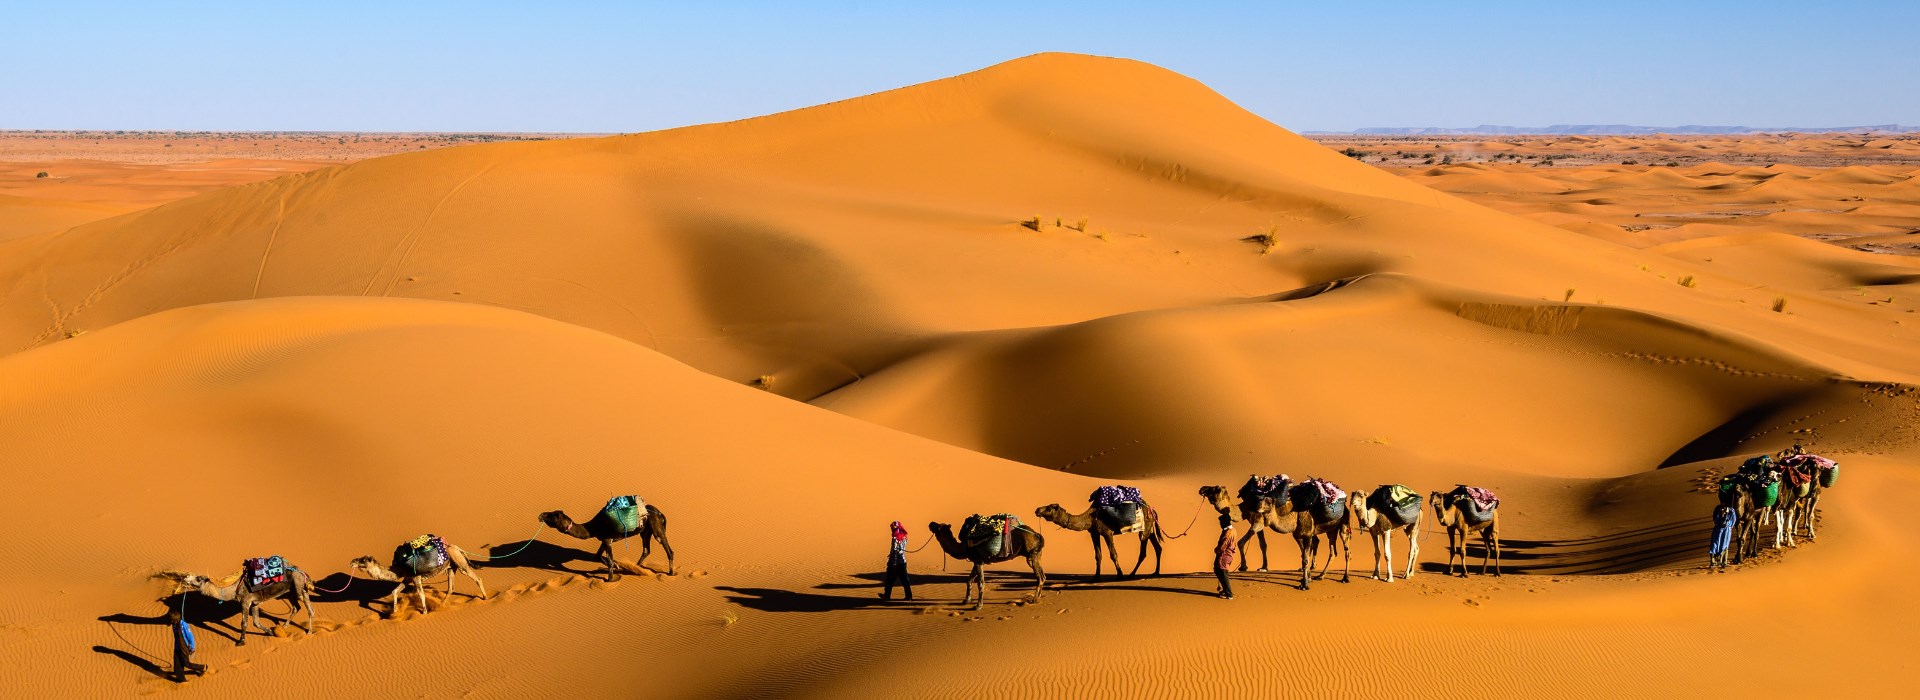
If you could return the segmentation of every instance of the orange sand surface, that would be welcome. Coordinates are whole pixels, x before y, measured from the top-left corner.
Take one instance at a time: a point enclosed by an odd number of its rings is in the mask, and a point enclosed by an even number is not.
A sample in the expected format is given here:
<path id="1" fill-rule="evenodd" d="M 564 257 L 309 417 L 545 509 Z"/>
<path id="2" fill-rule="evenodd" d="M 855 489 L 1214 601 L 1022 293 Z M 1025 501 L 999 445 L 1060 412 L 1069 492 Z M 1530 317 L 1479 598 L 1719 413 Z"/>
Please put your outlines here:
<path id="1" fill-rule="evenodd" d="M 1569 175 L 1489 169 L 1513 204 L 1449 195 L 1446 175 L 1386 172 L 1271 125 L 1186 77 L 1132 61 L 1045 53 L 950 79 L 758 119 L 618 137 L 477 145 L 411 152 L 243 182 L 72 226 L 0 235 L 0 508 L 11 525 L 0 582 L 0 676 L 20 697 L 267 694 L 447 697 L 1220 697 L 1733 695 L 1903 691 L 1920 614 L 1893 563 L 1920 541 L 1889 503 L 1920 485 L 1920 258 L 1846 249 L 1765 225 L 1640 240 L 1568 221 L 1533 221 Z M 1468 482 L 1500 493 L 1505 576 L 1444 577 L 1445 536 L 1423 535 L 1420 575 L 1391 583 L 1369 579 L 1372 543 L 1356 535 L 1351 582 L 1334 572 L 1303 592 L 1292 538 L 1269 536 L 1271 571 L 1236 575 L 1236 601 L 1212 597 L 1213 516 L 1196 489 L 1277 472 L 1328 477 L 1350 489 L 1400 482 L 1425 492 Z M 1845 476 L 1824 496 L 1818 538 L 1710 576 L 1703 571 L 1713 475 L 1795 442 L 1842 462 Z M 194 599 L 205 677 L 173 685 L 160 570 L 222 574 L 279 553 L 317 579 L 317 624 L 233 646 L 238 610 Z M 919 546 L 930 522 L 1006 511 L 1043 533 L 1049 588 L 1035 601 L 1024 562 L 990 566 L 985 610 L 958 607 L 964 569 L 932 548 L 909 555 L 916 600 L 877 601 L 889 520 L 905 522 Z M 1031 515 L 1048 502 L 1082 511 L 1088 491 L 1109 482 L 1140 486 L 1170 534 L 1160 576 L 1093 581 L 1088 539 Z M 503 559 L 478 565 L 492 598 L 433 592 L 430 610 L 386 615 L 389 585 L 347 573 L 350 558 L 385 553 L 424 531 Z M 599 581 L 591 544 L 537 526 L 541 510 L 585 514 L 631 492 L 670 516 L 675 572 L 659 549 L 618 583 Z M 1780 180 L 1786 202 L 1913 181 L 1876 165 Z M 1629 166 L 1579 185 L 1629 194 L 1733 175 Z M 1875 196 L 1838 222 L 1905 216 L 1893 194 Z M 1771 181 L 1697 196 L 1727 205 Z"/>

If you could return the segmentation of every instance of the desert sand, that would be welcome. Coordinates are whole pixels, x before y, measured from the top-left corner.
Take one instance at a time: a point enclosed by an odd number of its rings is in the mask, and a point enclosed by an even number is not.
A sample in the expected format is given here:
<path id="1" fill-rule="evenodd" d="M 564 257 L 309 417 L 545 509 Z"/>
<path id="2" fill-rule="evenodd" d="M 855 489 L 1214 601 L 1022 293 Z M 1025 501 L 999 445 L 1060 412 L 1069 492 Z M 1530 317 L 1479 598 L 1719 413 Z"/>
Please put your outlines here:
<path id="1" fill-rule="evenodd" d="M 1494 168 L 1500 202 L 1442 185 L 1457 173 L 1387 172 L 1284 130 L 1186 77 L 1133 61 L 1046 53 L 944 80 L 767 117 L 629 136 L 483 144 L 403 153 L 244 181 L 73 225 L 0 223 L 0 506 L 13 530 L 0 548 L 0 675 L 20 696 L 254 696 L 273 692 L 436 697 L 1347 697 L 1414 692 L 1437 697 L 1899 693 L 1920 619 L 1896 562 L 1920 540 L 1889 504 L 1920 479 L 1920 259 L 1819 242 L 1781 220 L 1630 231 L 1549 198 L 1579 188 L 1712 187 L 1710 171 L 1627 166 L 1580 183 Z M 1292 538 L 1269 535 L 1271 572 L 1236 575 L 1236 601 L 1212 597 L 1212 518 L 1196 489 L 1282 471 L 1359 488 L 1400 482 L 1426 493 L 1470 482 L 1501 494 L 1504 576 L 1442 577 L 1444 536 L 1424 535 L 1420 575 L 1390 584 L 1370 579 L 1371 544 L 1354 538 L 1354 576 L 1300 591 Z M 1710 477 L 1797 441 L 1844 464 L 1844 478 L 1825 496 L 1818 539 L 1711 576 L 1704 571 Z M 236 610 L 197 602 L 203 678 L 172 684 L 159 571 L 179 568 L 219 576 L 278 553 L 318 579 L 317 627 L 233 645 Z M 1043 533 L 1051 589 L 1032 602 L 1024 562 L 992 566 L 985 610 L 958 608 L 963 568 L 931 548 L 910 555 L 915 601 L 877 601 L 889 521 L 905 522 L 917 547 L 930 522 L 1006 511 Z M 1089 539 L 1031 517 L 1048 502 L 1079 512 L 1095 486 L 1138 485 L 1171 535 L 1160 576 L 1092 583 Z M 347 562 L 427 532 L 507 558 L 481 566 L 492 599 L 435 596 L 431 612 L 385 616 L 388 584 L 347 576 Z M 539 528 L 534 515 L 557 507 L 580 517 L 629 492 L 669 515 L 676 572 L 657 549 L 637 576 L 599 582 L 590 544 Z M 1876 166 L 1804 172 L 1783 173 L 1673 204 L 1672 213 L 1739 204 L 1782 176 L 1769 206 L 1872 189 L 1879 216 L 1900 218 L 1917 173 Z M 1887 235 L 1872 210 L 1831 214 L 1862 235 Z"/>

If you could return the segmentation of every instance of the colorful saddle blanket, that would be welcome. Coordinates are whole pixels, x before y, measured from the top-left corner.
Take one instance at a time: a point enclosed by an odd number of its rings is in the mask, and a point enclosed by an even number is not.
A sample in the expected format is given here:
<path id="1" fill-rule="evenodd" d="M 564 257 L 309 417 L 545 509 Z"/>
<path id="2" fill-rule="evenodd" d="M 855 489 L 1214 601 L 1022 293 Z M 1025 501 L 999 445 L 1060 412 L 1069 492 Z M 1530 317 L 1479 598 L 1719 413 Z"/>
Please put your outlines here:
<path id="1" fill-rule="evenodd" d="M 1120 485 L 1109 485 L 1096 488 L 1089 497 L 1089 502 L 1097 507 L 1109 507 L 1128 502 L 1139 503 L 1143 501 L 1140 491 L 1135 487 Z"/>
<path id="2" fill-rule="evenodd" d="M 645 504 L 639 497 L 631 495 L 612 497 L 603 509 L 603 513 L 615 522 L 623 533 L 632 533 L 639 530 Z"/>
<path id="3" fill-rule="evenodd" d="M 274 555 L 264 558 L 250 558 L 243 561 L 243 579 L 249 590 L 255 590 L 285 581 L 288 568 L 282 556 Z"/>
<path id="4" fill-rule="evenodd" d="M 438 535 L 424 534 L 396 548 L 392 560 L 392 568 L 398 576 L 423 576 L 442 570 L 448 565 L 449 559 L 445 542 Z"/>
<path id="5" fill-rule="evenodd" d="M 969 516 L 962 526 L 961 537 L 969 550 L 976 550 L 990 557 L 999 557 L 1004 553 L 1014 529 L 1021 527 L 1021 523 L 1016 516 L 1004 513 L 987 516 L 976 514 Z"/>
<path id="6" fill-rule="evenodd" d="M 1498 508 L 1499 500 L 1495 494 L 1487 489 L 1478 487 L 1464 486 L 1465 493 L 1476 509 L 1484 511 Z"/>
<path id="7" fill-rule="evenodd" d="M 1383 514 L 1396 525 L 1406 525 L 1418 518 L 1421 506 L 1419 494 L 1411 489 L 1402 485 L 1382 485 L 1369 494 L 1367 501 L 1368 507 Z"/>
<path id="8" fill-rule="evenodd" d="M 1277 499 L 1285 496 L 1291 484 L 1291 479 L 1284 473 L 1270 477 L 1250 476 L 1249 480 L 1241 487 L 1238 496 L 1245 501 L 1256 501 L 1262 499 Z"/>

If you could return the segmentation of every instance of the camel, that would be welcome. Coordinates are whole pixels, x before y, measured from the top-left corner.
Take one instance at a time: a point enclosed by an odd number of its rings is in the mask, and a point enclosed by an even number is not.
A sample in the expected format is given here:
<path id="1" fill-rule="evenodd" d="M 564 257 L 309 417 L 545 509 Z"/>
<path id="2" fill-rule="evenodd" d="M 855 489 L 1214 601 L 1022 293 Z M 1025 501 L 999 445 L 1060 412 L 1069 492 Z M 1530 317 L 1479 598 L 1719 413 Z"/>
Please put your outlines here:
<path id="1" fill-rule="evenodd" d="M 674 554 L 666 536 L 667 519 L 663 512 L 651 504 L 646 504 L 644 517 L 638 530 L 623 533 L 620 526 L 603 509 L 584 525 L 576 522 L 564 512 L 558 510 L 541 513 L 538 517 L 539 521 L 560 532 L 579 539 L 600 541 L 595 555 L 605 563 L 609 582 L 618 581 L 621 577 L 617 570 L 612 543 L 630 537 L 639 536 L 643 551 L 636 564 L 642 563 L 649 556 L 652 542 L 656 538 L 668 557 L 668 576 L 674 575 Z"/>
<path id="2" fill-rule="evenodd" d="M 259 623 L 261 605 L 266 601 L 284 598 L 288 600 L 293 611 L 305 610 L 308 619 L 303 629 L 310 634 L 313 630 L 312 581 L 310 575 L 288 564 L 285 576 L 279 581 L 265 585 L 256 590 L 250 590 L 236 578 L 232 584 L 216 585 L 208 576 L 178 571 L 163 571 L 153 577 L 173 581 L 177 588 L 192 591 L 216 600 L 237 602 L 243 610 L 236 646 L 245 646 L 249 627 L 257 627 L 264 636 L 269 633 L 266 627 Z"/>
<path id="3" fill-rule="evenodd" d="M 1384 559 L 1387 571 L 1386 582 L 1393 582 L 1391 535 L 1394 530 L 1401 530 L 1408 540 L 1409 546 L 1404 578 L 1411 579 L 1416 574 L 1419 549 L 1418 534 L 1422 523 L 1421 510 L 1416 510 L 1411 522 L 1399 522 L 1394 514 L 1372 509 L 1368 503 L 1370 492 L 1357 490 L 1348 494 L 1348 508 L 1355 527 L 1371 535 L 1375 551 L 1373 578 L 1379 581 L 1381 564 Z"/>
<path id="4" fill-rule="evenodd" d="M 429 580 L 451 568 L 474 581 L 480 590 L 478 599 L 485 600 L 487 595 L 484 583 L 468 561 L 472 554 L 453 544 L 443 542 L 446 558 L 433 567 L 424 570 L 412 568 L 406 561 L 411 549 L 410 542 L 397 548 L 392 561 L 392 570 L 381 566 L 373 556 L 363 556 L 352 560 L 349 568 L 363 572 L 371 579 L 400 583 L 394 589 L 389 599 L 389 617 L 398 611 L 397 602 L 406 588 L 413 587 L 418 597 L 419 611 L 427 612 L 426 588 Z M 454 579 L 450 574 L 447 579 L 446 596 L 450 598 L 454 589 Z M 426 537 L 439 539 L 431 535 Z"/>
<path id="5" fill-rule="evenodd" d="M 1268 530 L 1278 533 L 1291 535 L 1296 524 L 1294 519 L 1281 517 L 1273 498 L 1262 498 L 1253 500 L 1239 499 L 1237 503 L 1229 499 L 1227 487 L 1222 486 L 1204 486 L 1199 489 L 1199 493 L 1217 512 L 1250 523 L 1247 532 L 1236 542 L 1241 555 L 1238 571 L 1245 573 L 1248 569 L 1246 542 L 1257 535 L 1262 555 L 1262 565 L 1256 570 L 1263 573 L 1268 571 L 1267 541 L 1265 535 Z"/>
<path id="6" fill-rule="evenodd" d="M 1445 573 L 1451 576 L 1456 556 L 1460 563 L 1460 576 L 1465 579 L 1468 575 L 1465 549 L 1468 533 L 1479 532 L 1486 552 L 1483 556 L 1482 575 L 1487 574 L 1489 559 L 1492 563 L 1494 576 L 1500 576 L 1499 566 L 1498 513 L 1497 507 L 1490 511 L 1486 520 L 1478 523 L 1470 523 L 1464 510 L 1474 507 L 1461 501 L 1471 501 L 1463 487 L 1448 493 L 1434 492 L 1430 494 L 1429 503 L 1441 525 L 1446 528 L 1448 539 L 1448 556 Z"/>
<path id="7" fill-rule="evenodd" d="M 1778 498 L 1775 504 L 1769 509 L 1775 526 L 1774 549 L 1797 548 L 1794 534 L 1797 519 L 1805 500 L 1790 480 L 1786 472 L 1789 468 L 1783 467 L 1775 471 L 1780 481 Z M 1812 477 L 1816 485 L 1818 477 Z"/>
<path id="8" fill-rule="evenodd" d="M 1722 491 L 1718 494 L 1718 504 L 1732 507 L 1735 512 L 1734 529 L 1732 541 L 1730 545 L 1732 563 L 1738 564 L 1757 553 L 1758 508 L 1753 495 L 1746 482 L 1741 480 L 1734 488 Z"/>
<path id="9" fill-rule="evenodd" d="M 1311 578 L 1322 578 L 1327 574 L 1335 553 L 1343 555 L 1343 583 L 1350 582 L 1351 557 L 1350 544 L 1350 513 L 1343 513 L 1338 517 L 1324 520 L 1319 508 L 1296 509 L 1304 504 L 1306 498 L 1317 494 L 1317 488 L 1310 483 L 1300 483 L 1288 489 L 1284 505 L 1276 504 L 1279 517 L 1293 519 L 1293 525 L 1290 529 L 1301 552 L 1301 590 L 1309 590 Z M 1317 556 L 1321 534 L 1325 536 L 1330 548 L 1326 562 L 1319 574 L 1311 575 L 1311 563 Z"/>
<path id="10" fill-rule="evenodd" d="M 1101 551 L 1103 540 L 1118 576 L 1121 569 L 1114 540 L 1115 532 L 1103 521 L 1094 515 L 1093 507 L 1080 514 L 1070 514 L 1058 504 L 1050 504 L 1037 509 L 1035 515 L 1068 530 L 1089 532 L 1092 542 L 1096 567 L 1093 580 L 1098 581 L 1101 575 L 1102 565 Z M 1152 548 L 1156 561 L 1154 576 L 1160 575 L 1160 562 L 1164 537 L 1158 526 L 1157 513 L 1142 503 L 1144 526 L 1138 532 L 1140 543 L 1139 557 L 1128 577 L 1136 576 L 1147 555 L 1148 546 Z"/>
<path id="11" fill-rule="evenodd" d="M 973 595 L 973 588 L 977 581 L 980 593 L 973 609 L 978 611 L 984 604 L 984 565 L 1007 561 L 1024 556 L 1037 579 L 1033 595 L 1037 601 L 1045 584 L 1045 574 L 1040 559 L 1045 540 L 1039 533 L 1022 525 L 1015 528 L 1007 543 L 997 555 L 990 555 L 966 546 L 956 539 L 951 525 L 937 522 L 929 522 L 928 529 L 948 557 L 971 562 L 972 568 L 961 603 L 963 606 Z"/>
<path id="12" fill-rule="evenodd" d="M 1258 533 L 1263 557 L 1260 572 L 1267 572 L 1265 530 L 1292 535 L 1300 548 L 1302 557 L 1302 590 L 1309 588 L 1311 561 L 1317 556 L 1319 535 L 1326 535 L 1331 547 L 1326 566 L 1319 575 L 1326 575 L 1336 551 L 1345 552 L 1348 565 L 1343 574 L 1343 582 L 1350 580 L 1350 553 L 1346 547 L 1351 536 L 1345 518 L 1322 522 L 1317 520 L 1315 514 L 1304 511 L 1296 511 L 1291 494 L 1298 488 L 1312 488 L 1306 484 L 1291 484 L 1290 480 L 1274 492 L 1285 496 L 1281 498 L 1261 498 L 1256 501 L 1239 500 L 1237 507 L 1240 518 L 1251 523 L 1248 533 L 1242 536 L 1238 543 L 1243 549 L 1239 571 L 1247 571 L 1247 564 L 1244 546 L 1248 539 Z M 1204 486 L 1198 492 L 1222 515 L 1234 515 L 1235 503 L 1228 500 L 1226 486 Z"/>

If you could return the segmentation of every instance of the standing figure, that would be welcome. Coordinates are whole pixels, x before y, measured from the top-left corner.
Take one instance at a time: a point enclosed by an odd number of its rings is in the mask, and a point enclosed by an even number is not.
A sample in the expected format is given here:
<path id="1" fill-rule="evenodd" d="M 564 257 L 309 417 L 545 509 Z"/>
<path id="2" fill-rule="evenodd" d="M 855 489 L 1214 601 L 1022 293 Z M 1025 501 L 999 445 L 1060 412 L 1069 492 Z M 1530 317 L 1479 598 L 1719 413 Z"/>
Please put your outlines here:
<path id="1" fill-rule="evenodd" d="M 908 535 L 907 531 L 899 521 L 893 521 L 891 525 L 891 542 L 883 582 L 883 590 L 878 596 L 883 600 L 890 600 L 894 585 L 898 582 L 904 593 L 904 600 L 911 601 L 913 597 L 905 558 Z"/>
<path id="2" fill-rule="evenodd" d="M 1222 598 L 1232 600 L 1233 596 L 1227 569 L 1234 564 L 1238 555 L 1238 548 L 1232 516 L 1224 513 L 1218 517 L 1222 530 L 1220 538 L 1215 548 L 1214 572 L 1219 582 L 1218 595 Z"/>
<path id="3" fill-rule="evenodd" d="M 180 606 L 169 606 L 168 623 L 174 639 L 174 651 L 172 669 L 173 680 L 177 683 L 185 683 L 187 674 L 204 676 L 206 672 L 206 665 L 192 662 L 192 657 L 196 650 L 196 645 L 193 633 L 184 616 L 184 593 Z"/>
<path id="4" fill-rule="evenodd" d="M 1709 565 L 1710 572 L 1724 572 L 1727 565 L 1727 552 L 1731 544 L 1734 527 L 1738 519 L 1735 508 L 1729 505 L 1722 504 L 1715 507 L 1713 515 L 1713 528 L 1709 551 L 1710 558 Z"/>

